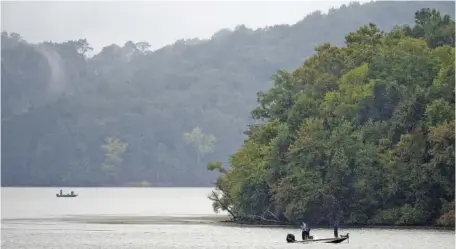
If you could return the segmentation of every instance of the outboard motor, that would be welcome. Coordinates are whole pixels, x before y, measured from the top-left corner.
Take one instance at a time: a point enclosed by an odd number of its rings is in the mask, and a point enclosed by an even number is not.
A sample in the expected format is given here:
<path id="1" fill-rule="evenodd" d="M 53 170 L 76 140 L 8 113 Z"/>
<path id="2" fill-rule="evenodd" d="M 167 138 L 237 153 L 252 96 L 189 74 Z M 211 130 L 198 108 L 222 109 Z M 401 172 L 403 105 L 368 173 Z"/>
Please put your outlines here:
<path id="1" fill-rule="evenodd" d="M 292 243 L 296 241 L 295 238 L 296 237 L 292 234 L 288 234 L 286 238 L 286 240 L 288 243 Z"/>

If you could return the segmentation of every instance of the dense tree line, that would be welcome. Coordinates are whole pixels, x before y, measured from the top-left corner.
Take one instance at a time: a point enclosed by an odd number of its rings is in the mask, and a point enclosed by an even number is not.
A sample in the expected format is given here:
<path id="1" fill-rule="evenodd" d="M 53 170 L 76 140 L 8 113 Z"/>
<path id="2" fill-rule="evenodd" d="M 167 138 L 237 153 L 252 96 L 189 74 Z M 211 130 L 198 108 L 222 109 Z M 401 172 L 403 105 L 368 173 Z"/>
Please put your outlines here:
<path id="1" fill-rule="evenodd" d="M 316 47 L 316 54 L 306 60 L 301 67 L 292 72 L 281 71 L 274 75 L 274 86 L 267 91 L 258 93 L 259 106 L 253 109 L 252 116 L 263 123 L 250 126 L 247 132 L 248 138 L 230 159 L 231 168 L 227 169 L 219 163 L 210 163 L 207 168 L 220 171 L 215 191 L 209 196 L 214 202 L 214 210 L 227 210 L 235 220 L 282 222 L 297 222 L 304 220 L 313 224 L 329 225 L 336 221 L 347 224 L 421 225 L 429 224 L 454 225 L 455 185 L 455 112 L 455 22 L 447 15 L 441 15 L 437 10 L 423 9 L 415 13 L 415 24 L 398 26 L 389 32 L 382 31 L 374 24 L 365 25 L 345 36 L 345 45 L 339 47 L 326 43 Z"/>
<path id="2" fill-rule="evenodd" d="M 278 69 L 293 70 L 314 53 L 313 47 L 325 41 L 342 46 L 344 35 L 365 23 L 373 22 L 388 31 L 396 24 L 413 24 L 413 12 L 424 7 L 436 8 L 454 17 L 454 2 L 376 2 L 361 5 L 357 3 L 331 10 L 326 15 L 316 11 L 294 25 L 280 25 L 254 30 L 241 25 L 233 30 L 221 30 L 208 40 L 182 40 L 153 52 L 147 42 L 128 42 L 121 46 L 113 44 L 105 47 L 92 57 L 88 56 L 91 52 L 90 42 L 85 39 L 57 43 L 49 41 L 36 44 L 29 43 L 12 31 L 3 32 L 1 37 L 2 123 L 2 185 L 32 185 L 36 186 L 69 185 L 87 186 L 140 184 L 146 186 L 210 186 L 216 178 L 215 172 L 206 172 L 205 163 L 231 155 L 246 137 L 243 133 L 248 124 L 258 122 L 249 117 L 249 111 L 256 106 L 256 92 L 268 89 L 271 85 L 270 76 Z"/>

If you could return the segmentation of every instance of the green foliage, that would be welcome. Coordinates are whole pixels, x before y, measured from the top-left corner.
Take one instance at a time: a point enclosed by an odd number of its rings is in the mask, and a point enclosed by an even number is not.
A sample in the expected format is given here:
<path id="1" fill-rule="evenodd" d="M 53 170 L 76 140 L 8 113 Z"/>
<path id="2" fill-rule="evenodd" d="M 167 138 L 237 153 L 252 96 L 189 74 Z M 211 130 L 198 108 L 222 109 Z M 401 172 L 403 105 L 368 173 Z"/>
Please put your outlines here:
<path id="1" fill-rule="evenodd" d="M 224 169 L 222 163 L 220 162 L 209 162 L 207 166 L 207 169 L 211 171 L 216 170 L 217 170 L 221 173 L 226 173 L 226 169 Z"/>
<path id="2" fill-rule="evenodd" d="M 336 220 L 348 224 L 422 225 L 429 224 L 454 225 L 455 172 L 454 155 L 454 119 L 454 22 L 447 16 L 442 16 L 435 10 L 423 9 L 416 12 L 416 26 L 397 26 L 392 32 L 383 32 L 371 23 L 346 36 L 346 46 L 336 47 L 324 44 L 316 48 L 317 54 L 307 59 L 302 67 L 291 73 L 280 72 L 274 77 L 275 83 L 271 90 L 259 93 L 259 106 L 252 111 L 253 117 L 266 122 L 247 131 L 249 137 L 235 154 L 231 156 L 231 168 L 223 172 L 219 179 L 223 179 L 224 185 L 221 195 L 229 196 L 229 202 L 224 204 L 239 215 L 260 215 L 263 209 L 272 210 L 274 215 L 266 216 L 293 223 L 303 220 L 315 224 L 328 224 Z"/>
<path id="3" fill-rule="evenodd" d="M 204 156 L 206 153 L 213 152 L 214 147 L 214 143 L 216 140 L 215 136 L 211 134 L 204 134 L 200 127 L 195 127 L 191 132 L 185 133 L 184 134 L 184 140 L 185 140 L 187 144 L 192 144 L 195 148 L 197 151 L 198 156 L 197 157 L 197 165 L 199 165 L 200 160 L 200 156 Z"/>
<path id="4" fill-rule="evenodd" d="M 123 142 L 116 138 L 108 137 L 105 140 L 105 145 L 104 143 L 101 147 L 104 152 L 105 159 L 101 166 L 103 171 L 111 171 L 120 166 L 122 162 L 123 161 L 122 156 L 125 151 L 127 147 L 127 144 Z"/>
<path id="5" fill-rule="evenodd" d="M 119 178 L 122 171 L 121 167 L 123 159 L 123 155 L 126 150 L 128 145 L 117 138 L 107 137 L 104 144 L 101 147 L 104 153 L 104 159 L 101 165 L 101 170 L 106 174 L 107 182 L 114 184 L 119 184 Z"/>
<path id="6" fill-rule="evenodd" d="M 292 144 L 304 120 L 311 117 L 319 117 L 327 127 L 334 122 L 333 117 L 344 116 L 356 125 L 373 120 L 369 132 L 376 132 L 375 127 L 382 127 L 383 143 L 395 143 L 404 128 L 399 122 L 396 129 L 387 129 L 377 122 L 389 120 L 394 113 L 396 118 L 414 118 L 413 108 L 420 99 L 433 99 L 418 107 L 430 110 L 427 115 L 433 115 L 431 102 L 435 99 L 442 99 L 451 105 L 454 98 L 454 51 L 449 40 L 444 40 L 447 45 L 421 51 L 429 42 L 437 44 L 441 36 L 450 39 L 451 29 L 443 21 L 423 22 L 423 31 L 438 23 L 439 33 L 423 33 L 422 29 L 409 29 L 414 39 L 404 39 L 408 33 L 398 28 L 386 39 L 380 30 L 390 30 L 397 24 L 413 24 L 413 13 L 422 8 L 435 8 L 454 18 L 454 2 L 390 2 L 378 1 L 364 4 L 352 3 L 326 13 L 314 12 L 293 25 L 279 25 L 253 30 L 241 25 L 233 30 L 221 30 L 208 40 L 195 39 L 179 41 L 152 52 L 148 43 L 129 41 L 122 45 L 111 44 L 89 58 L 91 47 L 90 40 L 78 39 L 57 43 L 53 42 L 29 43 L 18 34 L 10 31 L 1 33 L 2 129 L 2 185 L 64 186 L 82 186 L 121 185 L 149 181 L 155 186 L 210 186 L 216 177 L 216 172 L 210 172 L 203 166 L 208 162 L 226 158 L 236 150 L 245 138 L 244 129 L 250 124 L 251 138 L 262 147 L 261 156 L 268 150 L 270 163 L 260 164 L 262 168 L 272 168 L 254 182 L 264 189 L 256 194 L 246 184 L 238 186 L 251 192 L 245 196 L 263 196 L 267 191 L 260 179 L 272 185 L 285 175 L 288 169 L 282 167 L 288 159 L 287 148 Z M 118 138 L 129 146 L 122 155 L 121 166 L 108 166 L 102 146 L 106 137 Z M 432 84 L 431 93 L 409 96 L 401 108 L 408 111 L 408 117 L 394 112 L 397 104 L 408 92 L 405 86 L 415 75 L 403 74 L 401 79 L 396 76 L 404 69 L 416 69 L 412 74 L 423 74 L 412 93 L 426 89 Z M 191 133 L 195 127 L 200 127 L 204 134 L 212 134 L 218 141 L 186 144 L 183 133 Z M 256 120 L 249 118 L 249 112 L 255 108 L 257 96 L 264 107 L 255 109 Z M 339 91 L 339 82 L 346 73 L 346 91 Z M 361 31 L 345 36 L 365 23 L 374 23 L 379 26 L 368 25 Z M 329 92 L 333 92 L 334 102 L 321 104 Z M 278 69 L 283 69 L 272 78 L 276 86 L 269 92 L 271 77 Z M 429 65 L 434 65 L 431 71 L 432 83 L 425 74 Z M 269 211 L 280 214 L 286 207 L 275 207 Z M 375 140 L 361 132 L 362 140 Z M 290 73 L 305 61 L 307 66 Z M 337 47 L 345 43 L 349 46 L 344 51 Z M 349 91 L 353 84 L 358 87 L 356 92 Z M 435 143 L 436 154 L 443 153 Z M 425 42 L 420 38 L 420 34 L 427 34 Z M 396 46 L 399 40 L 404 41 L 402 47 Z M 351 84 L 351 76 L 358 80 Z M 371 88 L 376 94 L 368 95 Z M 300 90 L 307 94 L 295 94 Z M 107 171 L 102 168 L 114 168 Z"/>
<path id="7" fill-rule="evenodd" d="M 211 134 L 204 134 L 200 127 L 195 127 L 191 132 L 185 133 L 184 134 L 184 138 L 187 143 L 193 145 L 201 155 L 203 155 L 209 152 L 213 152 L 214 143 L 217 139 Z"/>

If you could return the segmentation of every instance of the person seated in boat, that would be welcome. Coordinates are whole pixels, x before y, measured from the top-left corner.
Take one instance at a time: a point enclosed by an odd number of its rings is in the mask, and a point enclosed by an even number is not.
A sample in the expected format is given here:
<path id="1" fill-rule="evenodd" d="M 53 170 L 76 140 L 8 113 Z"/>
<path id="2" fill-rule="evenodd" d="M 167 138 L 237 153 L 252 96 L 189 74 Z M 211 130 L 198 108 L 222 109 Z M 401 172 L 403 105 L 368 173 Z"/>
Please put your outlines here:
<path id="1" fill-rule="evenodd" d="M 62 189 L 60 189 L 60 195 L 62 195 Z"/>
<path id="2" fill-rule="evenodd" d="M 74 195 L 74 191 L 71 191 L 71 195 Z"/>

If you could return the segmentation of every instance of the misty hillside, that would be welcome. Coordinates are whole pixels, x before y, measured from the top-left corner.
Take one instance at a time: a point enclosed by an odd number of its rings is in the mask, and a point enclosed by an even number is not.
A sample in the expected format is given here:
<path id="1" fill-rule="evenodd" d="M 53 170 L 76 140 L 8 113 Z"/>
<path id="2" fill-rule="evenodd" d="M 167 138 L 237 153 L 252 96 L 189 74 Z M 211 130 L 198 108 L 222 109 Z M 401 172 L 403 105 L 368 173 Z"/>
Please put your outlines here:
<path id="1" fill-rule="evenodd" d="M 206 170 L 206 162 L 231 155 L 245 138 L 243 132 L 251 121 L 249 111 L 256 105 L 257 93 L 271 87 L 270 78 L 278 69 L 292 70 L 302 65 L 306 58 L 314 54 L 314 48 L 325 42 L 342 46 L 346 34 L 370 22 L 377 24 L 380 29 L 389 30 L 396 24 L 412 24 L 414 13 L 421 8 L 434 8 L 454 18 L 454 2 L 378 2 L 361 5 L 356 3 L 333 10 L 326 15 L 315 12 L 294 25 L 281 25 L 255 30 L 248 29 L 241 25 L 234 30 L 220 30 L 209 40 L 182 40 L 156 51 L 149 51 L 146 42 L 128 42 L 122 46 L 108 45 L 98 54 L 90 58 L 85 56 L 90 49 L 90 42 L 84 39 L 62 43 L 45 42 L 31 45 L 12 30 L 2 33 L 2 61 L 1 65 L 2 93 L 2 185 L 33 185 L 38 186 L 61 185 L 95 186 L 116 185 L 191 186 L 210 185 L 216 175 Z"/>

